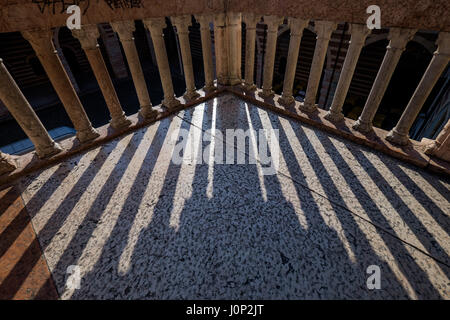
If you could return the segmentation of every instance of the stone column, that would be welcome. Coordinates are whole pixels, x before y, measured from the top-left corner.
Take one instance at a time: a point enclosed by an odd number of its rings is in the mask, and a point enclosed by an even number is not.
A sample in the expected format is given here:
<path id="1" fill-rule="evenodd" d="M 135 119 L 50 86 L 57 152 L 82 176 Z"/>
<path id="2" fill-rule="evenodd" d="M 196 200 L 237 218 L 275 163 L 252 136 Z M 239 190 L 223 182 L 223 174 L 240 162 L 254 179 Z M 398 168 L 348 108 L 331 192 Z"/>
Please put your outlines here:
<path id="1" fill-rule="evenodd" d="M 227 15 L 228 46 L 229 80 L 229 85 L 234 85 L 241 84 L 241 50 L 240 41 L 242 41 L 241 37 L 242 23 L 241 13 L 232 12 L 228 12 Z"/>
<path id="2" fill-rule="evenodd" d="M 38 157 L 43 158 L 57 153 L 61 151 L 59 145 L 54 142 L 30 105 L 13 79 L 3 63 L 2 59 L 0 59 L 0 98 L 5 104 L 7 108 L 19 124 L 28 137 L 33 143 Z"/>
<path id="3" fill-rule="evenodd" d="M 296 18 L 289 18 L 290 38 L 288 54 L 284 79 L 283 84 L 283 89 L 282 96 L 278 100 L 279 103 L 286 105 L 290 105 L 295 102 L 293 95 L 293 88 L 297 64 L 301 40 L 303 33 L 304 27 L 305 29 L 310 21 Z"/>
<path id="4" fill-rule="evenodd" d="M 317 92 L 319 85 L 320 80 L 328 46 L 331 36 L 332 32 L 336 29 L 337 25 L 335 22 L 325 21 L 315 21 L 315 29 L 317 34 L 316 43 L 313 60 L 311 66 L 307 87 L 304 103 L 300 105 L 300 110 L 307 112 L 312 112 L 317 110 L 316 98 Z"/>
<path id="5" fill-rule="evenodd" d="M 78 38 L 90 64 L 101 90 L 112 118 L 110 122 L 111 126 L 116 129 L 124 128 L 129 126 L 131 122 L 126 116 L 121 106 L 106 66 L 103 59 L 99 46 L 96 39 L 100 36 L 97 25 L 85 25 L 80 29 L 73 29 L 72 34 L 77 38 Z"/>
<path id="6" fill-rule="evenodd" d="M 352 24 L 350 26 L 351 38 L 349 47 L 345 59 L 331 106 L 329 111 L 325 116 L 325 118 L 331 121 L 335 122 L 345 119 L 342 110 L 351 82 L 358 60 L 359 56 L 367 38 L 371 31 L 366 25 Z"/>
<path id="7" fill-rule="evenodd" d="M 357 121 L 353 125 L 354 129 L 364 133 L 370 132 L 372 129 L 372 122 L 375 115 L 397 65 L 403 51 L 404 51 L 407 44 L 415 34 L 416 30 L 399 28 L 391 28 L 388 38 L 390 40 L 381 66 L 370 92 L 363 110 Z"/>
<path id="8" fill-rule="evenodd" d="M 216 88 L 214 84 L 214 73 L 212 55 L 212 44 L 210 28 L 210 23 L 213 19 L 213 16 L 209 15 L 201 15 L 199 16 L 195 16 L 200 25 L 201 40 L 202 46 L 202 50 L 204 69 L 205 82 L 204 91 L 207 92 L 214 91 Z"/>
<path id="9" fill-rule="evenodd" d="M 13 171 L 17 168 L 15 161 L 12 156 L 11 156 L 0 151 L 0 175 Z"/>
<path id="10" fill-rule="evenodd" d="M 275 55 L 276 51 L 277 33 L 279 25 L 283 23 L 283 18 L 276 16 L 264 16 L 264 23 L 268 25 L 267 34 L 267 41 L 265 58 L 264 65 L 262 93 L 261 91 L 259 95 L 265 98 L 269 97 L 273 95 L 272 86 L 274 67 Z"/>
<path id="11" fill-rule="evenodd" d="M 401 145 L 405 145 L 409 143 L 409 138 L 408 134 L 411 127 L 429 95 L 440 76 L 447 66 L 450 59 L 450 33 L 446 32 L 441 32 L 436 43 L 438 46 L 430 63 L 415 91 L 401 117 L 397 124 L 389 133 L 386 138 L 390 142 Z"/>
<path id="12" fill-rule="evenodd" d="M 228 68 L 228 45 L 226 31 L 226 19 L 225 13 L 219 13 L 214 16 L 214 39 L 215 43 L 216 65 L 216 71 L 218 84 L 225 85 L 229 85 Z"/>
<path id="13" fill-rule="evenodd" d="M 261 16 L 250 13 L 245 13 L 243 16 L 244 23 L 246 24 L 246 49 L 245 58 L 246 58 L 245 65 L 245 89 L 249 91 L 255 90 L 256 86 L 254 82 L 255 44 L 256 38 L 256 27 L 257 23 L 261 20 Z"/>
<path id="14" fill-rule="evenodd" d="M 425 153 L 431 156 L 435 156 L 443 160 L 450 162 L 450 120 L 449 120 L 432 144 L 425 149 Z"/>
<path id="15" fill-rule="evenodd" d="M 128 21 L 112 22 L 111 26 L 118 35 L 121 42 L 126 57 L 133 81 L 140 106 L 140 110 L 139 112 L 142 117 L 146 119 L 153 119 L 157 116 L 158 112 L 152 108 L 152 104 L 149 95 L 143 72 L 141 66 L 137 50 L 135 44 L 133 34 L 135 30 L 135 23 L 131 20 Z"/>
<path id="16" fill-rule="evenodd" d="M 177 34 L 179 39 L 181 50 L 183 68 L 185 77 L 186 87 L 186 92 L 183 97 L 188 101 L 193 100 L 199 96 L 199 92 L 196 92 L 192 61 L 191 50 L 189 39 L 189 30 L 188 28 L 191 24 L 191 15 L 184 15 L 171 18 L 174 26 L 176 27 Z"/>
<path id="17" fill-rule="evenodd" d="M 179 105 L 180 105 L 180 101 L 175 98 L 175 96 L 170 70 L 164 38 L 163 29 L 166 27 L 165 18 L 151 18 L 143 20 L 144 24 L 150 31 L 157 61 L 160 76 L 164 93 L 164 99 L 162 103 L 169 110 L 174 108 Z"/>
<path id="18" fill-rule="evenodd" d="M 77 137 L 80 142 L 85 142 L 93 139 L 99 136 L 98 132 L 93 128 L 69 78 L 62 65 L 57 52 L 51 40 L 52 36 L 51 30 L 40 30 L 27 31 L 21 32 L 25 39 L 29 41 L 37 55 L 63 105 L 77 132 Z"/>

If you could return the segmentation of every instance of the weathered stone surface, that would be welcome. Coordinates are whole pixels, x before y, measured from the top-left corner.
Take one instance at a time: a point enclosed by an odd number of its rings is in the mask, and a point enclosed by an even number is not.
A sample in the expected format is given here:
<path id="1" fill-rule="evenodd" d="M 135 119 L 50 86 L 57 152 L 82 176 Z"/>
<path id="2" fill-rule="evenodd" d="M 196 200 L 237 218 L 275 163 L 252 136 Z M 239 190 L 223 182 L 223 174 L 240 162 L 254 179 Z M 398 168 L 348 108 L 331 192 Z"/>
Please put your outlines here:
<path id="1" fill-rule="evenodd" d="M 262 15 L 274 15 L 315 20 L 325 20 L 339 22 L 345 21 L 351 23 L 365 23 L 369 15 L 365 12 L 367 7 L 374 4 L 372 0 L 321 0 L 317 1 L 303 0 L 226 0 L 198 0 L 194 1 L 178 0 L 141 0 L 135 2 L 136 7 L 128 8 L 109 6 L 106 0 L 92 1 L 80 1 L 80 6 L 83 13 L 82 24 L 93 24 L 107 22 L 189 14 L 211 14 L 223 12 L 227 10 L 235 12 L 254 13 Z M 450 31 L 450 6 L 447 0 L 424 0 L 420 1 L 412 0 L 382 0 L 375 3 L 381 7 L 381 19 L 382 27 L 399 27 Z M 65 11 L 69 4 L 60 1 L 38 2 L 34 3 L 30 0 L 18 0 L 12 1 L 2 0 L 0 6 L 0 32 L 7 32 L 38 28 L 47 28 L 65 25 L 68 15 Z"/>

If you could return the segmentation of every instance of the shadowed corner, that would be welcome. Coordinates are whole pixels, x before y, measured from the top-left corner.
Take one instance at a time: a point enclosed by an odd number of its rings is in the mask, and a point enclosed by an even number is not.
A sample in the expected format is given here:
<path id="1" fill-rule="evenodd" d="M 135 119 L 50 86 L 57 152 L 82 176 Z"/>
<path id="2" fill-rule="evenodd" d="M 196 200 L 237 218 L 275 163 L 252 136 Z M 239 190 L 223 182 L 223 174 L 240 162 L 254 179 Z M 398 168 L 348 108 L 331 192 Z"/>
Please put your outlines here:
<path id="1" fill-rule="evenodd" d="M 58 294 L 32 225 L 20 194 L 15 187 L 10 187 L 0 191 L 0 300 L 8 299 L 29 300 L 27 299 L 50 300 L 59 298 Z"/>

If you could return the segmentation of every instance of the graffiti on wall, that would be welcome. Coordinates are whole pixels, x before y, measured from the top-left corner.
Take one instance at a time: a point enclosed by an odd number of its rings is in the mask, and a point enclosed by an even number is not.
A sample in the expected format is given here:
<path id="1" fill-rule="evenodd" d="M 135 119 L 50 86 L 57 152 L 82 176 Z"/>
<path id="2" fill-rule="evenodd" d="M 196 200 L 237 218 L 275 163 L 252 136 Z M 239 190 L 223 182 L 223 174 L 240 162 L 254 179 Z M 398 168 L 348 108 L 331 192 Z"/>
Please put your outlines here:
<path id="1" fill-rule="evenodd" d="M 90 4 L 90 0 L 32 0 L 32 3 L 36 3 L 41 13 L 49 12 L 53 14 L 66 13 L 67 8 L 72 5 L 78 5 L 82 10 L 83 14 L 85 14 Z"/>
<path id="2" fill-rule="evenodd" d="M 112 10 L 117 9 L 140 8 L 143 7 L 141 0 L 104 0 Z"/>

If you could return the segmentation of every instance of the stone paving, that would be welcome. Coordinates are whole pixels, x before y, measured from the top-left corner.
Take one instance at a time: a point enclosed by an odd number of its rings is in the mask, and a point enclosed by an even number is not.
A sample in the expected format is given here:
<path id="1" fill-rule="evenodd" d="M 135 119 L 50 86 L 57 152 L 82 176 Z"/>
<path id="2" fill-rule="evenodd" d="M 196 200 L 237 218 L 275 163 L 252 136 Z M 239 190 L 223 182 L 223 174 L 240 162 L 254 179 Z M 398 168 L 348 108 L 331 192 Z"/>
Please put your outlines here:
<path id="1" fill-rule="evenodd" d="M 450 181 L 384 155 L 241 101 L 231 94 L 221 96 L 47 169 L 28 176 L 17 183 L 61 299 L 395 299 L 416 298 L 421 299 L 450 298 L 450 202 Z M 225 129 L 279 129 L 278 144 L 268 144 L 273 159 L 279 144 L 277 171 L 267 176 L 267 165 L 254 160 L 249 149 L 263 143 L 251 134 L 244 145 L 236 145 L 235 156 L 244 155 L 248 164 L 221 164 L 226 156 L 211 153 L 218 146 L 235 145 L 225 134 Z M 191 153 L 186 151 L 182 164 L 173 163 L 172 155 L 178 153 L 182 140 L 196 151 L 201 150 L 209 161 L 200 163 L 188 161 Z M 370 264 L 380 266 L 381 289 L 369 290 L 366 283 Z M 67 268 L 72 265 L 80 266 L 81 276 L 80 289 L 67 287 Z M 187 141 L 180 138 L 182 132 L 190 132 Z"/>

